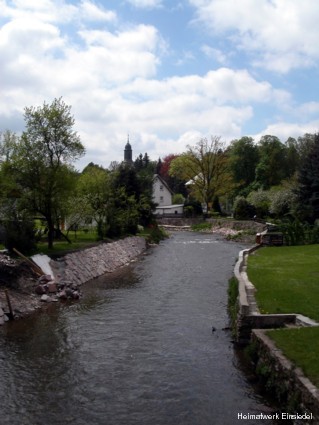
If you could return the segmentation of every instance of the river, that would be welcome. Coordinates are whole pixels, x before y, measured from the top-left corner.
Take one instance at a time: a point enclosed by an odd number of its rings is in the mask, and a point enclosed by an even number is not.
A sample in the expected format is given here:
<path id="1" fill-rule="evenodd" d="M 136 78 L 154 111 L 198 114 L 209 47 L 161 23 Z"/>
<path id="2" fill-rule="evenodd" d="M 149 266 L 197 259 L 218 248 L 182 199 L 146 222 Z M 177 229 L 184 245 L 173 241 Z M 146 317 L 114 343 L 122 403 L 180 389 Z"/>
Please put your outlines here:
<path id="1" fill-rule="evenodd" d="M 84 285 L 82 301 L 76 303 L 51 305 L 41 313 L 20 321 L 12 322 L 0 329 L 0 424 L 7 425 L 209 425 L 247 423 L 238 419 L 238 414 L 272 413 L 273 409 L 250 385 L 239 365 L 229 331 L 224 328 L 228 326 L 227 305 L 227 287 L 238 253 L 243 247 L 233 242 L 224 241 L 212 235 L 183 232 L 176 232 L 169 238 L 150 250 L 139 260 L 115 273 L 101 277 Z M 270 420 L 257 420 L 258 424 L 272 424 Z"/>

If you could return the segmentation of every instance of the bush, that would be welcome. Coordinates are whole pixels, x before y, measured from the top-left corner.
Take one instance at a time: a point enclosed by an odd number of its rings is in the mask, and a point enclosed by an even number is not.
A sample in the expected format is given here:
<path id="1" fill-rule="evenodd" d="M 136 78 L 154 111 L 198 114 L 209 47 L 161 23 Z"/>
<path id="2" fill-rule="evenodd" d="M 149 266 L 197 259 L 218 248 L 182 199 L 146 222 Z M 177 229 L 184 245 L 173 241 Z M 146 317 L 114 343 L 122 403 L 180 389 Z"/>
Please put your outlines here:
<path id="1" fill-rule="evenodd" d="M 255 210 L 253 206 L 243 197 L 237 197 L 234 203 L 234 210 L 233 214 L 235 219 L 242 220 L 248 219 L 252 218 L 255 214 Z"/>
<path id="2" fill-rule="evenodd" d="M 185 198 L 182 194 L 178 193 L 176 194 L 174 194 L 172 199 L 172 203 L 175 204 L 184 204 L 185 200 Z"/>
<path id="3" fill-rule="evenodd" d="M 155 225 L 151 225 L 150 229 L 149 227 L 149 232 L 147 236 L 147 242 L 152 243 L 158 244 L 161 240 L 163 240 L 168 237 L 164 230 L 159 227 L 160 226 Z"/>
<path id="4" fill-rule="evenodd" d="M 247 197 L 247 201 L 255 208 L 256 214 L 258 218 L 264 218 L 268 216 L 269 214 L 270 203 L 271 203 L 269 192 L 260 189 L 260 190 L 256 191 L 252 191 Z"/>
<path id="5" fill-rule="evenodd" d="M 315 244 L 319 243 L 319 226 L 316 225 L 312 226 L 307 223 L 302 223 L 296 220 L 292 222 L 284 222 L 279 226 L 284 236 L 285 243 L 288 245 L 298 245 L 311 244 Z"/>
<path id="6" fill-rule="evenodd" d="M 200 231 L 211 230 L 212 226 L 212 223 L 208 222 L 203 222 L 201 223 L 195 224 L 191 226 L 191 229 L 194 231 Z"/>
<path id="7" fill-rule="evenodd" d="M 5 239 L 4 243 L 5 247 L 10 251 L 8 252 L 13 252 L 13 248 L 15 248 L 23 253 L 29 254 L 36 250 L 36 234 L 35 225 L 33 221 L 27 220 L 9 220 L 4 223 L 5 231 Z"/>

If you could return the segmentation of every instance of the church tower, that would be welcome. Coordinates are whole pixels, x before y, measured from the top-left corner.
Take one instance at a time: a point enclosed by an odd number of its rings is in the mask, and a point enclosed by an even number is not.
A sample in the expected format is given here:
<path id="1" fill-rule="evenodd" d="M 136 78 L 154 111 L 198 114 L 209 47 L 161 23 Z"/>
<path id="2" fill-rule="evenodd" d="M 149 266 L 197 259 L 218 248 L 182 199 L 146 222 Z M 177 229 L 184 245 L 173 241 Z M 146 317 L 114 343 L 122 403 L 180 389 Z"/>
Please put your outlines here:
<path id="1" fill-rule="evenodd" d="M 129 142 L 129 135 L 127 141 L 127 142 L 125 146 L 124 153 L 124 162 L 127 164 L 131 164 L 133 163 L 132 156 L 132 148 Z"/>

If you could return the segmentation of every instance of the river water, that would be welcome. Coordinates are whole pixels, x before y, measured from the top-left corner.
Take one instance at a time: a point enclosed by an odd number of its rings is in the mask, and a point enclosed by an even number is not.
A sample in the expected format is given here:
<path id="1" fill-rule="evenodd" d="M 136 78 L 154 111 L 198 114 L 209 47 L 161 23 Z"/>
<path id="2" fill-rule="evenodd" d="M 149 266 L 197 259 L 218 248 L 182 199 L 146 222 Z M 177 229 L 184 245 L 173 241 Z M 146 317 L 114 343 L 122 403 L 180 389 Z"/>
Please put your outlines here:
<path id="1" fill-rule="evenodd" d="M 238 252 L 243 248 L 236 243 L 219 240 L 212 235 L 182 232 L 176 233 L 156 247 L 150 249 L 142 259 L 116 273 L 102 277 L 83 286 L 84 297 L 79 303 L 52 305 L 45 311 L 22 321 L 12 322 L 0 329 L 0 424 L 5 425 L 211 425 L 256 422 L 237 419 L 239 414 L 272 413 L 272 409 L 254 390 L 247 381 L 239 365 L 227 326 L 227 286 Z M 272 424 L 270 420 L 259 420 L 258 424 Z"/>

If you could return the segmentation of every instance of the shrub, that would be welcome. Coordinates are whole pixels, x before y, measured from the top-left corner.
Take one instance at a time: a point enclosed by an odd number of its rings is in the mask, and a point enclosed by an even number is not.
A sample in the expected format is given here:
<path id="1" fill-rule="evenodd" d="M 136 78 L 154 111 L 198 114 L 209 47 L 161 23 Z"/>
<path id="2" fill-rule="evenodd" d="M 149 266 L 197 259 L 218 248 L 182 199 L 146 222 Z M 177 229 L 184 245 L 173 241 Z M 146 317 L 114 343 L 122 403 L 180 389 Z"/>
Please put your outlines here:
<path id="1" fill-rule="evenodd" d="M 271 204 L 269 192 L 259 189 L 261 190 L 256 191 L 252 191 L 247 197 L 247 201 L 255 208 L 256 214 L 258 218 L 263 218 L 268 216 L 269 214 L 270 202 Z"/>
<path id="2" fill-rule="evenodd" d="M 165 231 L 158 226 L 157 225 L 153 225 L 149 228 L 149 232 L 147 236 L 147 240 L 149 243 L 153 243 L 157 244 L 162 240 L 163 240 L 168 237 L 168 236 Z"/>
<path id="3" fill-rule="evenodd" d="M 36 248 L 36 232 L 34 222 L 30 220 L 9 220 L 4 223 L 5 231 L 5 240 L 4 244 L 7 249 L 11 252 L 13 252 L 13 248 L 15 248 L 23 253 L 32 253 Z"/>
<path id="4" fill-rule="evenodd" d="M 212 223 L 208 222 L 204 222 L 196 224 L 195 224 L 191 226 L 191 228 L 193 231 L 197 231 L 210 230 L 212 227 Z"/>
<path id="5" fill-rule="evenodd" d="M 248 219 L 252 218 L 255 214 L 255 210 L 253 206 L 243 197 L 237 197 L 234 203 L 234 210 L 233 214 L 235 219 L 242 220 Z"/>
<path id="6" fill-rule="evenodd" d="M 172 203 L 175 204 L 184 204 L 185 200 L 185 198 L 182 194 L 178 193 L 176 194 L 174 194 L 172 199 Z"/>

